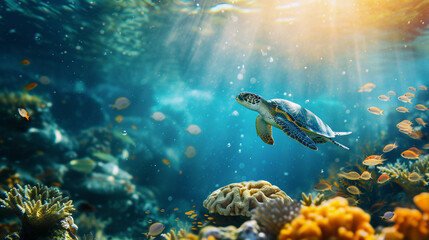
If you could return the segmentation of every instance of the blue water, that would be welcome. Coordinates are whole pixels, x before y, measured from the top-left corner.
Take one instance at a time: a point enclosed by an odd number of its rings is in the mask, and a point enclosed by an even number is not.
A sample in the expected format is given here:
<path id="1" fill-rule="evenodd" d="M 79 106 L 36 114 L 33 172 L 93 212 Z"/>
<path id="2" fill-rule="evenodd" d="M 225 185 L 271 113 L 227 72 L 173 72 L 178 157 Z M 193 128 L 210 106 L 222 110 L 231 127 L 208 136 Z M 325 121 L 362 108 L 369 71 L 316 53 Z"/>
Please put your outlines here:
<path id="1" fill-rule="evenodd" d="M 113 131 L 126 131 L 136 144 L 128 149 L 135 160 L 120 161 L 118 165 L 134 176 L 136 185 L 153 188 L 160 206 L 173 206 L 172 201 L 184 201 L 202 208 L 202 201 L 214 190 L 230 183 L 253 180 L 266 180 L 279 187 L 293 198 L 299 198 L 302 192 L 310 192 L 320 179 L 334 175 L 343 167 L 350 167 L 372 154 L 379 154 L 384 145 L 399 140 L 403 145 L 402 150 L 412 146 L 422 147 L 424 140 L 414 140 L 398 132 L 394 125 L 405 118 L 394 110 L 399 106 L 405 106 L 428 122 L 427 112 L 420 113 L 412 107 L 415 103 L 429 100 L 427 91 L 418 90 L 413 105 L 404 104 L 393 96 L 391 102 L 382 102 L 376 98 L 392 90 L 402 95 L 412 86 L 428 85 L 429 68 L 427 27 L 422 27 L 421 34 L 412 35 L 407 29 L 391 30 L 387 27 L 341 22 L 341 18 L 332 20 L 330 29 L 323 23 L 293 14 L 304 10 L 309 1 L 293 4 L 281 10 L 283 17 L 291 16 L 292 22 L 277 22 L 272 15 L 278 14 L 273 6 L 265 6 L 259 1 L 237 4 L 241 9 L 254 8 L 261 10 L 257 13 L 238 11 L 210 12 L 218 2 L 170 1 L 153 1 L 152 5 L 142 1 L 70 1 L 60 4 L 49 1 L 7 1 L 0 2 L 0 78 L 2 89 L 19 92 L 26 84 L 37 81 L 41 75 L 50 77 L 49 85 L 40 84 L 30 93 L 46 97 L 53 103 L 51 110 L 55 122 L 72 137 L 91 127 L 112 127 Z M 335 138 L 339 142 L 351 148 L 349 152 L 330 143 L 318 145 L 319 151 L 312 151 L 290 138 L 278 129 L 273 129 L 274 147 L 263 143 L 256 134 L 255 121 L 258 114 L 236 103 L 235 96 L 244 91 L 256 93 L 268 100 L 278 98 L 290 100 L 312 111 L 335 131 L 352 131 L 351 135 Z M 109 107 L 118 97 L 127 97 L 132 104 L 126 109 L 119 111 Z M 358 89 L 366 83 L 373 83 L 377 86 L 371 93 L 358 93 Z M 191 124 L 197 124 L 203 132 L 192 136 L 184 130 Z M 183 152 L 190 144 L 198 151 L 194 158 L 187 159 Z M 376 116 L 366 110 L 373 105 L 385 110 L 385 116 Z M 159 123 L 149 117 L 156 111 L 161 111 L 167 118 Z M 11 153 L 7 153 L 7 163 L 16 161 Z M 114 118 L 121 114 L 125 119 L 119 124 Z M 24 59 L 31 61 L 27 67 L 19 63 Z M 394 162 L 400 153 L 395 153 L 389 161 Z M 167 166 L 161 161 L 167 158 L 171 164 Z"/>

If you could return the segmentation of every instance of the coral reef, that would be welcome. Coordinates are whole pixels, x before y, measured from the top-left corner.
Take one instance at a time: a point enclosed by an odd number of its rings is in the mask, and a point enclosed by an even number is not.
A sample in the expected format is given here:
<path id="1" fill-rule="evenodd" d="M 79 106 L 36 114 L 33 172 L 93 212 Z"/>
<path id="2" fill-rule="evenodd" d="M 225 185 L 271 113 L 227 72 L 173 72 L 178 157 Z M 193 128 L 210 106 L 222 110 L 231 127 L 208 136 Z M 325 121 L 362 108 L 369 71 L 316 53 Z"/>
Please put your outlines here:
<path id="1" fill-rule="evenodd" d="M 300 201 L 302 205 L 307 206 L 312 206 L 310 205 L 318 206 L 325 200 L 324 195 L 323 193 L 319 193 L 313 198 L 310 192 L 307 196 L 305 193 L 302 193 L 302 200 Z"/>
<path id="2" fill-rule="evenodd" d="M 370 216 L 358 207 L 349 207 L 346 199 L 338 197 L 322 203 L 320 206 L 304 206 L 301 210 L 301 215 L 295 218 L 291 223 L 287 223 L 280 232 L 277 240 L 310 239 L 357 239 L 368 240 L 375 239 L 374 234 L 374 230 L 370 224 Z"/>
<path id="3" fill-rule="evenodd" d="M 394 220 L 396 224 L 392 227 L 383 229 L 383 235 L 386 240 L 401 240 L 405 239 L 410 240 L 414 240 L 429 239 L 429 193 L 425 192 L 414 197 L 414 203 L 424 212 L 421 212 L 415 209 L 401 208 L 396 208 L 394 214 L 395 212 Z"/>
<path id="4" fill-rule="evenodd" d="M 236 216 L 234 215 L 250 216 L 250 210 L 254 209 L 260 204 L 276 198 L 281 198 L 287 201 L 292 201 L 292 199 L 276 186 L 271 185 L 268 181 L 251 181 L 249 182 L 234 183 L 218 189 L 209 195 L 203 204 L 211 213 L 215 212 L 227 216 Z"/>
<path id="5" fill-rule="evenodd" d="M 272 237 L 276 237 L 285 224 L 290 222 L 296 217 L 300 214 L 301 204 L 295 201 L 291 202 L 281 198 L 277 198 L 263 203 L 259 205 L 259 206 L 252 210 L 251 215 L 252 213 L 251 219 L 256 221 L 264 233 L 268 234 Z"/>
<path id="6" fill-rule="evenodd" d="M 71 200 L 68 200 L 68 197 L 63 197 L 61 192 L 58 189 L 39 186 L 32 187 L 27 184 L 24 188 L 19 185 L 6 193 L 6 199 L 0 199 L 0 205 L 13 211 L 15 215 L 20 218 L 22 227 L 19 233 L 20 239 L 37 239 L 41 237 L 64 235 L 69 237 L 65 239 L 74 239 L 74 237 L 68 234 L 68 230 L 61 227 L 60 222 L 61 221 L 72 215 L 70 212 L 74 210 Z"/>

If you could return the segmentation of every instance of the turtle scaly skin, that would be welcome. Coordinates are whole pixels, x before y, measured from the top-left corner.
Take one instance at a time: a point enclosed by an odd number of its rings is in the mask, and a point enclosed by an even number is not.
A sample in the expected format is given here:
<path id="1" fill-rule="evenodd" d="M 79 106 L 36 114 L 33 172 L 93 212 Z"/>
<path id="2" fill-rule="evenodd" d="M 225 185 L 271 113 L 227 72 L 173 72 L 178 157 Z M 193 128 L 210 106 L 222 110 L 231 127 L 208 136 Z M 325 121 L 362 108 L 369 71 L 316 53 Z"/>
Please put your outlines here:
<path id="1" fill-rule="evenodd" d="M 256 94 L 245 92 L 243 92 L 237 95 L 236 100 L 242 105 L 251 110 L 256 111 L 260 114 L 256 119 L 256 128 L 258 136 L 267 144 L 273 145 L 274 141 L 272 137 L 272 126 L 280 129 L 290 137 L 307 147 L 314 150 L 318 149 L 316 145 L 327 142 L 331 142 L 343 148 L 350 149 L 332 139 L 336 136 L 348 135 L 352 132 L 334 132 L 331 128 L 312 112 L 293 102 L 282 99 L 277 99 L 267 100 Z"/>

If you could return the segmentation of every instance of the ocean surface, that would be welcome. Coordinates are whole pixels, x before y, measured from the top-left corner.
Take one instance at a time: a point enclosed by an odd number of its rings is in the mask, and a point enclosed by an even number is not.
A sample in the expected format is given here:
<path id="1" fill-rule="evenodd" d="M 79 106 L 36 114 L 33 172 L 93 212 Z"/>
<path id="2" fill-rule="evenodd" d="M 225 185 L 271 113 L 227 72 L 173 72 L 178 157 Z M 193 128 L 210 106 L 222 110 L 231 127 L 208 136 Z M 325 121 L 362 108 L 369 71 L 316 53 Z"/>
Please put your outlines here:
<path id="1" fill-rule="evenodd" d="M 429 106 L 429 72 L 429 3 L 425 1 L 351 1 L 307 0 L 300 1 L 272 0 L 202 1 L 180 0 L 111 0 L 101 1 L 71 0 L 61 1 L 5 0 L 0 2 L 0 90 L 6 98 L 13 93 L 41 98 L 46 103 L 40 111 L 31 108 L 31 99 L 28 105 L 10 106 L 3 99 L 0 108 L 13 108 L 13 112 L 1 110 L 0 167 L 8 166 L 20 174 L 22 183 L 56 186 L 69 195 L 77 207 L 83 200 L 99 209 L 94 214 L 101 219 L 114 218 L 124 213 L 138 223 L 125 220 L 105 229 L 105 235 L 129 237 L 147 230 L 148 223 L 156 222 L 174 215 L 172 222 L 164 221 L 169 228 L 187 220 L 173 221 L 177 214 L 194 209 L 201 214 L 208 212 L 201 203 L 215 190 L 232 183 L 263 180 L 277 186 L 294 199 L 301 199 L 301 193 L 315 193 L 314 186 L 324 179 L 332 186 L 339 181 L 337 173 L 369 169 L 378 178 L 377 168 L 363 165 L 362 161 L 370 155 L 382 155 L 384 145 L 396 143 L 398 148 L 383 155 L 384 164 L 411 160 L 401 157 L 401 153 L 412 147 L 424 150 L 423 146 L 429 142 L 427 127 L 419 125 L 416 118 L 429 122 L 428 111 L 415 109 L 417 104 Z M 272 130 L 274 145 L 265 144 L 256 134 L 255 121 L 258 114 L 239 104 L 235 98 L 242 92 L 255 93 L 267 100 L 282 99 L 294 102 L 311 111 L 337 132 L 353 132 L 345 136 L 337 136 L 335 140 L 351 149 L 347 150 L 330 143 L 318 144 L 318 151 L 311 150 L 288 136 L 277 127 Z M 94 158 L 95 151 L 114 156 L 113 164 L 126 174 L 125 180 L 128 191 L 105 190 L 110 186 L 89 182 L 109 160 L 96 160 L 96 166 L 88 166 L 78 159 Z M 151 208 L 165 210 L 154 215 L 148 215 L 144 200 L 136 200 L 136 193 L 152 197 Z M 414 138 L 399 131 L 396 125 L 403 120 L 413 121 Z M 398 100 L 405 93 L 412 93 L 411 103 Z M 32 132 L 50 131 L 45 137 L 33 137 Z M 134 202 L 140 205 L 129 210 L 118 210 Z M 370 106 L 384 111 L 382 116 L 369 111 Z M 28 111 L 29 121 L 17 109 L 22 107 Z M 397 107 L 405 107 L 409 112 L 399 113 Z M 389 97 L 388 101 L 379 100 L 380 94 Z M 129 230 L 139 224 L 142 230 Z M 332 191 L 327 191 L 328 197 L 336 194 Z M 361 207 L 369 211 L 371 204 Z M 379 198 L 368 203 L 382 202 Z M 195 124 L 200 130 L 194 133 Z"/>

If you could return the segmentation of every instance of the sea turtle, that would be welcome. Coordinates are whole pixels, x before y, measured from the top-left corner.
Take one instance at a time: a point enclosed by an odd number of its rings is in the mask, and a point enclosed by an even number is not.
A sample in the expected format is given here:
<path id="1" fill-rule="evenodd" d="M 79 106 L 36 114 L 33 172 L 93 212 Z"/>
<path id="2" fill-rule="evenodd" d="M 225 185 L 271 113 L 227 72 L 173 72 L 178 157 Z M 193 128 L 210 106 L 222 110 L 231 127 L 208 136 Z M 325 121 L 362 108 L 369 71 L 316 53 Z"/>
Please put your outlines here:
<path id="1" fill-rule="evenodd" d="M 313 113 L 298 104 L 282 99 L 278 99 L 266 100 L 259 95 L 247 92 L 243 92 L 237 95 L 236 100 L 242 105 L 251 110 L 256 111 L 260 114 L 256 119 L 256 125 L 257 135 L 267 144 L 273 145 L 274 141 L 272 137 L 272 126 L 276 127 L 282 130 L 290 137 L 294 139 L 310 149 L 317 150 L 316 144 L 331 142 L 338 146 L 339 146 L 348 150 L 349 148 L 332 139 L 336 136 L 341 136 L 350 134 L 352 132 L 335 132 L 325 123 Z"/>

